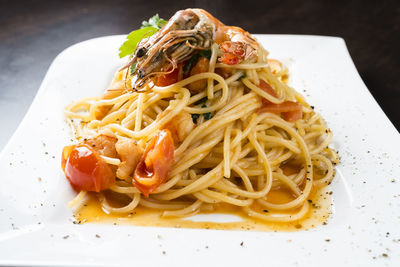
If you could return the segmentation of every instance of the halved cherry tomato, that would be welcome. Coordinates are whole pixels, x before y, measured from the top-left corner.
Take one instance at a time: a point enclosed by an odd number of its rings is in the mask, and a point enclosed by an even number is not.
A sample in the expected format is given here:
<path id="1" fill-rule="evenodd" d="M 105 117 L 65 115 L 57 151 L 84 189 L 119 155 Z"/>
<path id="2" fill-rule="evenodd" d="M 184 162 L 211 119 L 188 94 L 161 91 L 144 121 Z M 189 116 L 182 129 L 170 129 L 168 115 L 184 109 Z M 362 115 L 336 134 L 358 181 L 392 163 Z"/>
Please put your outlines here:
<path id="1" fill-rule="evenodd" d="M 100 155 L 89 146 L 85 144 L 69 146 L 64 147 L 62 154 L 62 167 L 66 176 L 66 177 L 74 189 L 79 190 L 101 192 L 99 191 L 107 189 L 115 183 L 115 176 L 110 167 L 100 156 Z"/>
<path id="2" fill-rule="evenodd" d="M 178 67 L 172 72 L 171 73 L 158 76 L 155 82 L 155 85 L 161 87 L 168 86 L 182 80 L 183 73 L 182 68 L 182 64 L 178 64 Z"/>
<path id="3" fill-rule="evenodd" d="M 275 91 L 268 83 L 261 79 L 258 81 L 260 81 L 259 86 L 262 90 L 276 98 L 278 97 L 277 93 Z M 264 98 L 262 98 L 262 102 L 265 104 L 267 103 L 271 103 L 270 101 Z"/>
<path id="4" fill-rule="evenodd" d="M 259 110 L 260 113 L 265 112 L 277 113 L 281 113 L 283 118 L 287 121 L 288 121 L 292 122 L 302 118 L 302 106 L 298 103 L 291 101 L 286 101 L 280 104 L 275 104 L 264 98 L 262 98 L 263 108 L 262 106 Z M 273 96 L 274 97 L 278 97 L 277 93 L 275 91 L 268 83 L 261 79 L 260 80 L 259 87 L 264 91 Z"/>
<path id="5" fill-rule="evenodd" d="M 282 113 L 283 118 L 288 121 L 295 121 L 302 118 L 302 108 L 301 104 L 291 101 L 286 101 L 280 104 L 266 103 L 259 110 L 260 113 L 266 112 L 277 113 Z"/>
<path id="6" fill-rule="evenodd" d="M 261 107 L 259 111 L 262 112 L 280 113 L 285 112 L 297 111 L 302 109 L 302 106 L 299 104 L 295 102 L 291 101 L 286 101 L 280 104 L 267 104 L 262 107 Z"/>
<path id="7" fill-rule="evenodd" d="M 286 112 L 282 113 L 283 118 L 287 121 L 291 122 L 296 121 L 302 118 L 302 110 L 298 110 L 294 111 Z"/>
<path id="8" fill-rule="evenodd" d="M 139 189 L 146 197 L 163 183 L 165 182 L 172 164 L 174 155 L 174 143 L 170 130 L 164 129 L 153 138 L 147 146 L 135 170 L 133 180 L 133 185 Z"/>

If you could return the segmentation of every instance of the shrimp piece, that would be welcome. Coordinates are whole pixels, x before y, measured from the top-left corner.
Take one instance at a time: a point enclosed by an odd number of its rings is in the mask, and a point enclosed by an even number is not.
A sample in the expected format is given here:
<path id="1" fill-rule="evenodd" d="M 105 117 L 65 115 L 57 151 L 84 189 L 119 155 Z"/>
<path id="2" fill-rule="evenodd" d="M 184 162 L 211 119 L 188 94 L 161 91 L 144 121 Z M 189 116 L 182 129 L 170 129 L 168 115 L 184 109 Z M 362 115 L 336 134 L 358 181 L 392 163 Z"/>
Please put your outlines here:
<path id="1" fill-rule="evenodd" d="M 119 155 L 122 162 L 120 164 L 116 172 L 116 176 L 121 179 L 127 180 L 131 180 L 131 175 L 134 171 L 137 165 L 138 164 L 143 153 L 143 149 L 135 142 L 132 139 L 119 139 L 115 146 L 116 150 Z"/>
<path id="2" fill-rule="evenodd" d="M 125 67 L 136 64 L 135 74 L 138 78 L 133 86 L 141 88 L 148 82 L 158 76 L 171 73 L 177 68 L 178 64 L 183 63 L 200 50 L 210 49 L 213 43 L 219 44 L 222 55 L 219 61 L 228 64 L 237 64 L 245 60 L 251 62 L 257 59 L 257 52 L 260 47 L 259 43 L 246 31 L 238 27 L 228 26 L 225 25 L 203 9 L 185 9 L 177 12 L 160 31 L 148 38 L 145 38 L 138 44 L 137 49 L 130 62 Z"/>
<path id="3" fill-rule="evenodd" d="M 275 74 L 281 72 L 283 69 L 282 63 L 280 61 L 273 59 L 268 59 L 268 64 L 270 68 L 272 73 Z"/>
<path id="4" fill-rule="evenodd" d="M 101 155 L 108 157 L 115 158 L 117 157 L 117 152 L 115 148 L 115 145 L 118 140 L 116 137 L 112 137 L 104 134 L 101 134 L 96 137 L 91 139 L 86 139 L 83 143 L 89 146 L 93 148 L 92 149 Z"/>
<path id="5" fill-rule="evenodd" d="M 87 145 L 94 151 L 100 155 L 112 158 L 120 158 L 121 162 L 118 168 L 115 166 L 110 166 L 113 172 L 118 178 L 123 179 L 130 179 L 129 177 L 134 171 L 143 153 L 143 149 L 132 140 L 126 138 L 122 139 L 118 139 L 110 134 L 105 132 L 94 138 L 84 140 L 83 144 Z"/>
<path id="6" fill-rule="evenodd" d="M 190 114 L 187 112 L 183 111 L 177 115 L 170 121 L 166 124 L 164 128 L 169 130 L 171 133 L 175 144 L 176 143 L 181 142 L 188 136 L 190 132 L 194 129 L 195 125 Z"/>

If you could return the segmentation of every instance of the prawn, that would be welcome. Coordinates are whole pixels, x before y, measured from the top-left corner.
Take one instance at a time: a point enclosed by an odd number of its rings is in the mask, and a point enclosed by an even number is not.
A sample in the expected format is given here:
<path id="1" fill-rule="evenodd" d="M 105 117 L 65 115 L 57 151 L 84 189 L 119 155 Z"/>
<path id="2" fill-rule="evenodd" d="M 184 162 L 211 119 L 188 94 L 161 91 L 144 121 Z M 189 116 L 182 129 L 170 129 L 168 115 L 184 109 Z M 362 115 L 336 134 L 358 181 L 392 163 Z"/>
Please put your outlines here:
<path id="1" fill-rule="evenodd" d="M 158 76 L 172 73 L 177 68 L 179 64 L 184 62 L 190 58 L 200 50 L 210 49 L 213 43 L 218 44 L 220 49 L 219 54 L 220 54 L 219 61 L 226 64 L 237 64 L 245 60 L 250 61 L 257 58 L 257 52 L 260 46 L 258 42 L 246 31 L 238 27 L 231 26 L 227 26 L 203 9 L 185 9 L 177 12 L 160 31 L 153 35 L 140 41 L 135 52 L 126 67 L 136 63 L 135 72 L 131 75 L 136 75 L 135 88 L 141 88 L 151 80 Z"/>

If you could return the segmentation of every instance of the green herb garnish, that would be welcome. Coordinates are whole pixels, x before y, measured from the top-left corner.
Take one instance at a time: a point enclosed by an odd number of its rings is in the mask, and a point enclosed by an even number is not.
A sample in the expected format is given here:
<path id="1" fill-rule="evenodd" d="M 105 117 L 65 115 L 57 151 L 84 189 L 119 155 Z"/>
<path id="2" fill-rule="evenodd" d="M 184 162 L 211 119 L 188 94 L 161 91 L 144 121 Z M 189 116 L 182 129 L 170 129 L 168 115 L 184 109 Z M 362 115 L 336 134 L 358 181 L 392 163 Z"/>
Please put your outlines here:
<path id="1" fill-rule="evenodd" d="M 204 103 L 209 99 L 207 97 L 203 97 L 203 98 L 195 102 L 194 105 L 206 104 Z"/>
<path id="2" fill-rule="evenodd" d="M 167 21 L 161 18 L 160 18 L 158 14 L 156 14 L 147 21 L 143 21 L 142 24 L 141 28 L 150 27 L 152 27 L 160 29 L 167 23 Z"/>
<path id="3" fill-rule="evenodd" d="M 201 108 L 203 108 L 207 107 L 206 102 L 209 99 L 206 97 L 204 97 L 194 103 L 194 105 L 201 105 Z M 208 120 L 212 118 L 212 113 L 209 112 L 207 113 L 202 114 L 205 120 Z M 197 123 L 197 121 L 200 116 L 200 114 L 191 114 L 193 122 L 196 123 Z"/>
<path id="4" fill-rule="evenodd" d="M 127 36 L 127 40 L 123 43 L 119 49 L 119 54 L 120 58 L 130 55 L 135 52 L 137 45 L 141 40 L 142 38 L 151 36 L 161 29 L 167 22 L 166 20 L 160 18 L 158 14 L 156 14 L 156 15 L 150 18 L 149 21 L 143 21 L 140 29 L 133 31 Z"/>
<path id="5" fill-rule="evenodd" d="M 191 114 L 192 119 L 193 123 L 195 123 L 196 124 L 198 119 L 200 115 L 198 114 Z"/>
<path id="6" fill-rule="evenodd" d="M 203 116 L 205 120 L 208 120 L 212 118 L 212 113 L 210 112 L 206 113 L 204 113 Z"/>
<path id="7" fill-rule="evenodd" d="M 199 55 L 208 59 L 212 58 L 211 57 L 211 50 L 209 49 L 207 50 L 201 50 L 199 53 Z"/>
<path id="8" fill-rule="evenodd" d="M 197 62 L 200 56 L 198 55 L 200 54 L 196 54 L 192 56 L 186 63 L 183 67 L 183 74 L 186 75 L 187 75 L 190 70 Z"/>

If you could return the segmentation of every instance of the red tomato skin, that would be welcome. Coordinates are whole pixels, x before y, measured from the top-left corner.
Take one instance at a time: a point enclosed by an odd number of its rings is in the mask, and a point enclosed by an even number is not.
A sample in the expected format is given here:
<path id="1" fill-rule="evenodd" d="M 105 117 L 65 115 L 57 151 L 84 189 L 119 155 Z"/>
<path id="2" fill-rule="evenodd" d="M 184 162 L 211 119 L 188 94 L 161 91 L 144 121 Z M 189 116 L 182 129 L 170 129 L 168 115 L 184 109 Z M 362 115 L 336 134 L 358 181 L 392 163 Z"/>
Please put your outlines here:
<path id="1" fill-rule="evenodd" d="M 291 101 L 286 101 L 280 104 L 268 103 L 263 103 L 263 106 L 259 109 L 258 113 L 268 112 L 272 113 L 281 114 L 283 118 L 287 121 L 292 122 L 296 121 L 302 118 L 302 107 L 299 103 Z"/>
<path id="2" fill-rule="evenodd" d="M 297 110 L 295 111 L 291 111 L 282 113 L 282 117 L 287 121 L 292 122 L 296 121 L 302 118 L 302 110 Z"/>
<path id="3" fill-rule="evenodd" d="M 108 164 L 104 162 L 100 155 L 87 145 L 81 143 L 80 145 L 65 147 L 63 151 L 62 162 L 62 166 L 67 179 L 73 188 L 79 190 L 99 192 L 112 186 L 115 182 L 115 176 Z"/>
<path id="4" fill-rule="evenodd" d="M 173 71 L 171 73 L 158 76 L 155 82 L 155 85 L 158 86 L 163 87 L 168 86 L 177 82 L 181 80 L 183 75 L 182 68 L 182 64 L 179 64 L 177 68 Z"/>
<path id="5" fill-rule="evenodd" d="M 174 154 L 174 143 L 171 132 L 166 129 L 162 129 L 150 142 L 147 146 L 143 154 L 141 159 L 136 167 L 134 174 L 133 185 L 139 189 L 146 197 L 163 183 L 167 180 L 169 171 L 172 165 Z"/>
<path id="6" fill-rule="evenodd" d="M 276 98 L 278 97 L 277 93 L 275 91 L 268 83 L 261 79 L 260 78 L 260 82 L 258 87 L 260 88 L 267 93 Z M 269 104 L 272 103 L 268 100 L 264 98 L 262 98 L 262 103 L 265 104 Z"/>

